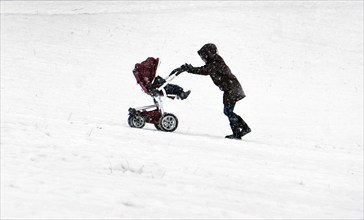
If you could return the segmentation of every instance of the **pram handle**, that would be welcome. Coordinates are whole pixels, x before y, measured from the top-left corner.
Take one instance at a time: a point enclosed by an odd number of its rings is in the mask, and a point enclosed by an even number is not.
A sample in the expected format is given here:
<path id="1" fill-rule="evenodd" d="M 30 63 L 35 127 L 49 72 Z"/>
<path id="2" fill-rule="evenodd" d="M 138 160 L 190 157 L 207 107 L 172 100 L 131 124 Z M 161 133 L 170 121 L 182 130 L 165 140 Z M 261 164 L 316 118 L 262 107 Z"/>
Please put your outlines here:
<path id="1" fill-rule="evenodd" d="M 183 72 L 184 72 L 188 69 L 184 68 L 184 66 L 180 66 L 182 67 L 179 67 L 173 70 L 169 75 L 170 76 L 175 74 L 177 76 Z"/>
<path id="2" fill-rule="evenodd" d="M 163 87 L 169 83 L 171 81 L 177 76 L 183 72 L 187 71 L 187 70 L 184 66 L 180 66 L 182 67 L 179 67 L 173 70 L 165 80 L 166 82 L 161 86 Z"/>
<path id="3" fill-rule="evenodd" d="M 185 66 L 182 66 L 175 69 L 164 79 L 163 80 L 164 82 L 159 86 L 157 88 L 151 89 L 149 91 L 152 95 L 153 96 L 157 96 L 158 92 L 158 91 L 162 91 L 164 94 L 165 95 L 164 87 L 170 82 L 177 76 L 183 72 L 187 71 L 188 70 L 183 67 Z"/>

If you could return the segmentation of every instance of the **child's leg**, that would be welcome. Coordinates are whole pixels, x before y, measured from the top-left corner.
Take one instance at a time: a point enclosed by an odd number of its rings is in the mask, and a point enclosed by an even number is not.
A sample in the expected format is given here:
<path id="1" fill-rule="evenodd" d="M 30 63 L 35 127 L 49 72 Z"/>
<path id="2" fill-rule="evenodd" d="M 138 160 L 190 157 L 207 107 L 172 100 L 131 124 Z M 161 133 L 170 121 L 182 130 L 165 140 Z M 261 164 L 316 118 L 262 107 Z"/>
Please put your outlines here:
<path id="1" fill-rule="evenodd" d="M 177 95 L 181 100 L 186 99 L 189 95 L 191 91 L 188 91 L 184 92 L 183 88 L 177 85 L 173 84 L 167 84 L 165 87 L 166 93 L 169 94 Z"/>
<path id="2" fill-rule="evenodd" d="M 173 84 L 168 84 L 165 86 L 165 90 L 167 94 L 178 95 L 179 95 L 183 92 L 183 88 L 177 85 Z"/>

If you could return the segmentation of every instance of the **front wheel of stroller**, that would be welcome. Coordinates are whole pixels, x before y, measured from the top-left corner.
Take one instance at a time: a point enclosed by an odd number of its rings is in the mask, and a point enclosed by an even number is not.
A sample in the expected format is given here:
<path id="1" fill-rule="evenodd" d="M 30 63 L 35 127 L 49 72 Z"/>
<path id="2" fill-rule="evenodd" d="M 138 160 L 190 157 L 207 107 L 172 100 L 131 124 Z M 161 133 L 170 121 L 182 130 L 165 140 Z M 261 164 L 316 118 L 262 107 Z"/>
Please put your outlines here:
<path id="1" fill-rule="evenodd" d="M 145 123 L 145 119 L 142 116 L 138 115 L 130 115 L 128 119 L 128 123 L 130 127 L 141 128 L 143 128 L 144 127 L 146 122 Z"/>
<path id="2" fill-rule="evenodd" d="M 176 116 L 170 113 L 165 113 L 161 118 L 159 124 L 160 127 L 162 131 L 168 132 L 172 132 L 176 130 L 178 125 L 178 120 Z"/>

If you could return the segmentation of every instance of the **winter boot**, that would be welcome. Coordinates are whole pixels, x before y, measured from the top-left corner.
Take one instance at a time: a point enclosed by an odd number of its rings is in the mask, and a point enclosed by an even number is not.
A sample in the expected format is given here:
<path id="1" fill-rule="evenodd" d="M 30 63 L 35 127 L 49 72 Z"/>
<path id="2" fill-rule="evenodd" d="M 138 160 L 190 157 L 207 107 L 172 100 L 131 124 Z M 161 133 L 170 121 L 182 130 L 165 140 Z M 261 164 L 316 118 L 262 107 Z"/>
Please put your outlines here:
<path id="1" fill-rule="evenodd" d="M 251 132 L 251 130 L 244 120 L 239 116 L 238 117 L 238 122 L 239 126 L 242 130 L 239 133 L 240 138 Z"/>
<path id="2" fill-rule="evenodd" d="M 245 121 L 239 116 L 236 117 L 238 117 L 238 121 L 239 127 L 243 129 L 244 130 L 248 130 L 249 128 L 249 127 Z"/>
<path id="3" fill-rule="evenodd" d="M 245 129 L 247 130 L 242 130 L 239 134 L 240 138 L 251 132 L 251 129 L 249 128 Z"/>
<path id="4" fill-rule="evenodd" d="M 240 136 L 241 130 L 240 132 L 239 124 L 237 123 L 233 124 L 230 124 L 230 126 L 233 132 L 233 134 L 225 136 L 225 138 L 232 139 L 241 139 L 241 134 Z"/>
<path id="5" fill-rule="evenodd" d="M 181 92 L 179 95 L 179 98 L 182 100 L 186 99 L 190 94 L 192 92 L 189 90 L 185 92 Z"/>

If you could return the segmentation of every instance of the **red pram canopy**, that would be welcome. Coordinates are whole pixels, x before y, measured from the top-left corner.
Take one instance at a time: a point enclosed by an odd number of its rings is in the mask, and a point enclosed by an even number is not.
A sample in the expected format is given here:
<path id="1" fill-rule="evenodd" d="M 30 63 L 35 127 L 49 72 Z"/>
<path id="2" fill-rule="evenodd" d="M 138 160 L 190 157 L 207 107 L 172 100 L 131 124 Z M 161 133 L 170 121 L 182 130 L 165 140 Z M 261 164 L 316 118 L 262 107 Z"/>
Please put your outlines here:
<path id="1" fill-rule="evenodd" d="M 145 61 L 135 64 L 135 69 L 134 67 L 133 73 L 135 77 L 138 84 L 142 87 L 143 91 L 149 94 L 148 87 L 153 81 L 155 77 L 157 68 L 159 63 L 159 58 L 148 57 Z"/>

